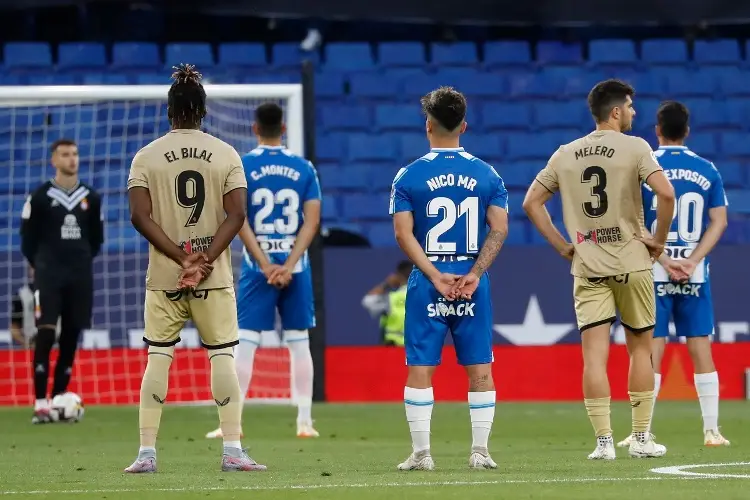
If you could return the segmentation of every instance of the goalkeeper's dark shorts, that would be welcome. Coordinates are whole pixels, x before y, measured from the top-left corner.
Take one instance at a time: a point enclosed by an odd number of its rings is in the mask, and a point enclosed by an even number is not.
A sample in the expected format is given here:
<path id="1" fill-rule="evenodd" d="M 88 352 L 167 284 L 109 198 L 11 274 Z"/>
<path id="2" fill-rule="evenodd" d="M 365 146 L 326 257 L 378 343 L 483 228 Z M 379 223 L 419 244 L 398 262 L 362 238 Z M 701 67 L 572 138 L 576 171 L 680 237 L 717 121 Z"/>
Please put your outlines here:
<path id="1" fill-rule="evenodd" d="M 64 329 L 84 329 L 90 327 L 93 302 L 93 276 L 86 273 L 75 274 L 69 275 L 59 275 L 53 276 L 37 274 L 35 281 L 35 317 L 37 326 L 56 326 L 59 318 Z"/>

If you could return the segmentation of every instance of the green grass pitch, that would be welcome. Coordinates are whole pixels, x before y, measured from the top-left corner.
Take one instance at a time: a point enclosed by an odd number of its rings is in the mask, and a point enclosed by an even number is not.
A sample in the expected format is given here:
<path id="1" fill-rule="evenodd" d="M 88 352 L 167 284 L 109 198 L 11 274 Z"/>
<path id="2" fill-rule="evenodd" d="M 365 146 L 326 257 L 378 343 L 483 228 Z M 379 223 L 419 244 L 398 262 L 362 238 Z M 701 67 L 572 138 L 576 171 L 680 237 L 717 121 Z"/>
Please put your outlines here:
<path id="1" fill-rule="evenodd" d="M 245 444 L 253 457 L 270 468 L 264 473 L 220 473 L 221 442 L 202 437 L 218 423 L 214 407 L 167 407 L 164 412 L 158 446 L 158 474 L 126 477 L 121 471 L 135 459 L 138 442 L 137 407 L 89 407 L 84 420 L 78 424 L 30 425 L 30 409 L 0 410 L 0 498 L 108 499 L 132 498 L 140 500 L 199 499 L 368 499 L 595 499 L 672 498 L 683 500 L 712 498 L 724 500 L 749 498 L 750 458 L 750 427 L 747 423 L 750 405 L 741 401 L 721 404 L 722 432 L 733 442 L 730 448 L 705 449 L 702 445 L 702 430 L 698 402 L 658 402 L 654 428 L 658 441 L 668 446 L 668 455 L 661 459 L 640 460 L 627 458 L 627 451 L 618 449 L 618 461 L 592 462 L 585 459 L 595 442 L 582 404 L 499 404 L 489 448 L 500 467 L 495 471 L 469 471 L 467 465 L 471 431 L 466 404 L 437 404 L 433 413 L 432 452 L 438 468 L 433 472 L 398 472 L 394 467 L 410 453 L 410 443 L 402 405 L 317 405 L 313 411 L 321 438 L 307 441 L 294 436 L 295 409 L 288 407 L 246 406 L 244 417 Z M 630 408 L 626 403 L 613 405 L 613 426 L 618 440 L 629 431 Z M 652 473 L 652 468 L 717 463 L 711 467 L 686 469 L 700 476 L 681 476 Z"/>

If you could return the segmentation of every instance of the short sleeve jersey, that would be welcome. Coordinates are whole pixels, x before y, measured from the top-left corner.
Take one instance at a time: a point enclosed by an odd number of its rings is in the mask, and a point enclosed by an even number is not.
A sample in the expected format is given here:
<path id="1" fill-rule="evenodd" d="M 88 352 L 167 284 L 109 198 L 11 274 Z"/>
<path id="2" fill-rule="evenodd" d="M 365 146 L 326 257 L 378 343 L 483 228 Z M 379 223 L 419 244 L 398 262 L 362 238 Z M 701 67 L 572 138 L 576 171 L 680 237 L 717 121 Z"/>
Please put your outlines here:
<path id="1" fill-rule="evenodd" d="M 208 249 L 218 228 L 226 217 L 223 205 L 223 196 L 233 190 L 247 187 L 245 176 L 240 157 L 234 148 L 219 139 L 198 130 L 179 129 L 170 132 L 141 149 L 133 160 L 128 182 L 128 189 L 141 187 L 149 189 L 152 203 L 152 219 L 159 225 L 169 238 L 189 253 L 204 251 Z M 175 290 L 181 270 L 179 265 L 151 246 L 149 250 L 149 263 L 146 280 L 146 288 L 150 290 Z M 233 286 L 233 279 L 230 250 L 226 249 L 214 263 L 214 270 L 208 278 L 198 285 L 197 289 L 213 289 Z"/>
<path id="2" fill-rule="evenodd" d="M 415 236 L 428 256 L 448 255 L 455 256 L 476 256 L 480 251 L 487 233 L 486 214 L 490 206 L 496 206 L 508 211 L 508 193 L 501 178 L 492 166 L 460 148 L 436 148 L 397 173 L 393 183 L 390 201 L 390 214 L 407 211 L 413 212 Z"/>
<path id="3" fill-rule="evenodd" d="M 662 170 L 647 142 L 640 138 L 612 131 L 596 131 L 559 148 L 550 159 L 546 167 L 537 175 L 536 180 L 552 193 L 559 191 L 562 199 L 564 223 L 575 250 L 571 274 L 582 277 L 605 277 L 650 269 L 652 264 L 647 248 L 637 238 L 645 235 L 644 214 L 640 185 L 653 173 Z"/>

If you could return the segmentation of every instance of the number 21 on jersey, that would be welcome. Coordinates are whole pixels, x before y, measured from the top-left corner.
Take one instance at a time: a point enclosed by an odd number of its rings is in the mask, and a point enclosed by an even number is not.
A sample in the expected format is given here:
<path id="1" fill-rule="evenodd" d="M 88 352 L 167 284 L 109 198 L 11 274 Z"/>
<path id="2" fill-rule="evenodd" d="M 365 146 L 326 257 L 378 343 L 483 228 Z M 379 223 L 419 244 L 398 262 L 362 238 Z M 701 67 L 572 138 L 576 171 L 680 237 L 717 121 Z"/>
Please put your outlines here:
<path id="1" fill-rule="evenodd" d="M 457 224 L 459 218 L 465 217 L 465 241 L 466 247 L 459 252 L 478 253 L 479 213 L 479 197 L 467 197 L 457 205 L 452 199 L 445 197 L 437 197 L 430 200 L 426 206 L 427 217 L 444 217 L 438 223 L 427 232 L 425 249 L 427 254 L 457 254 L 458 241 L 441 241 L 440 238 Z"/>

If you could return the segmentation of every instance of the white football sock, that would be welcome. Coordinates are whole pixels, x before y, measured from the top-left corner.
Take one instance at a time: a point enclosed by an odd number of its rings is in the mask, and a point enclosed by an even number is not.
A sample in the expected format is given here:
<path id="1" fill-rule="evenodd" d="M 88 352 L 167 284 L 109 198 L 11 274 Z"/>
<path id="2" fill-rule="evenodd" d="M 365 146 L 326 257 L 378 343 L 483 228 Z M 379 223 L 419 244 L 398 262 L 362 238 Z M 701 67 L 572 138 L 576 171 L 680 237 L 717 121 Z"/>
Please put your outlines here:
<path id="1" fill-rule="evenodd" d="M 652 422 L 655 409 L 655 405 L 657 400 L 661 384 L 662 379 L 662 375 L 659 373 L 654 373 L 654 401 L 651 416 L 649 422 L 649 431 L 651 430 Z"/>
<path id="2" fill-rule="evenodd" d="M 298 410 L 297 423 L 302 423 L 311 424 L 312 420 L 311 411 L 314 373 L 313 362 L 309 346 L 309 335 L 308 330 L 284 330 L 284 339 L 288 346 L 291 360 L 292 384 L 292 393 L 294 402 L 297 404 Z"/>
<path id="3" fill-rule="evenodd" d="M 35 404 L 34 409 L 36 411 L 44 409 L 48 409 L 50 408 L 50 404 L 48 400 L 46 399 L 37 399 L 39 400 L 35 400 Z"/>
<path id="4" fill-rule="evenodd" d="M 405 387 L 404 392 L 404 399 L 406 415 L 410 430 L 414 453 L 430 449 L 430 432 L 431 416 L 434 405 L 434 397 L 432 388 L 420 389 Z"/>
<path id="5" fill-rule="evenodd" d="M 235 360 L 238 379 L 240 386 L 240 391 L 243 402 L 247 395 L 252 378 L 254 362 L 254 357 L 257 349 L 260 345 L 261 339 L 261 333 L 257 331 L 245 330 L 240 330 L 239 335 L 240 342 L 235 349 Z"/>
<path id="6" fill-rule="evenodd" d="M 718 431 L 719 399 L 719 380 L 717 372 L 701 374 L 694 374 L 694 381 L 699 400 L 704 426 L 704 432 L 709 430 L 714 431 Z"/>
<path id="7" fill-rule="evenodd" d="M 488 446 L 488 441 L 494 419 L 495 409 L 496 391 L 488 391 L 484 392 L 468 392 L 468 399 L 472 431 L 472 448 L 480 447 L 486 449 Z"/>

